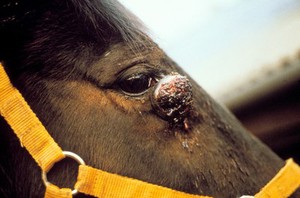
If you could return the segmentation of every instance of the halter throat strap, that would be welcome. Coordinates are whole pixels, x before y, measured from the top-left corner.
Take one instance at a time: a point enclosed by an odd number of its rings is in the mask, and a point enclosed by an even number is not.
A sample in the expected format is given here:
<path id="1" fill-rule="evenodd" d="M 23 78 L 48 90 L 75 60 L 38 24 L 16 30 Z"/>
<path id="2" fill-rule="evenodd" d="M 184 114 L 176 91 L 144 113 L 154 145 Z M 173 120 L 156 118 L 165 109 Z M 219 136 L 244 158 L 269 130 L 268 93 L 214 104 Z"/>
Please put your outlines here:
<path id="1" fill-rule="evenodd" d="M 31 109 L 20 93 L 11 83 L 3 67 L 0 62 L 0 113 L 10 126 L 19 139 L 22 147 L 25 147 L 41 169 L 42 171 L 47 173 L 55 163 L 66 157 L 62 150 L 53 139 Z M 79 166 L 78 178 L 75 187 L 76 191 L 98 197 L 103 197 L 107 198 L 118 197 L 134 198 L 136 197 L 159 198 L 208 198 L 208 196 L 193 195 L 134 179 L 121 176 L 90 167 L 84 164 Z M 257 198 L 280 197 L 289 197 L 300 185 L 300 167 L 289 158 L 286 164 L 270 182 L 259 192 L 253 197 Z M 45 198 L 68 198 L 72 197 L 72 189 L 60 188 L 50 183 L 46 183 L 46 187 Z"/>

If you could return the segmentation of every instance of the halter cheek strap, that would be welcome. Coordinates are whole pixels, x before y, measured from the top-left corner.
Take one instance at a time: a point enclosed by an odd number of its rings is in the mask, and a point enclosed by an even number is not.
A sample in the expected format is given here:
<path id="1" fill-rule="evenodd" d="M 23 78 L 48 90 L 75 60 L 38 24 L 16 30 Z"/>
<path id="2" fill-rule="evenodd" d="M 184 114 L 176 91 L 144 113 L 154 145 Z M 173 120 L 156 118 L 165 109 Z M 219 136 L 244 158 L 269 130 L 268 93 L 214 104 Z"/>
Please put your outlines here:
<path id="1" fill-rule="evenodd" d="M 0 62 L 0 113 L 5 119 L 11 127 L 19 139 L 22 147 L 25 147 L 40 167 L 43 173 L 43 177 L 46 187 L 45 198 L 71 198 L 73 194 L 79 192 L 91 195 L 97 197 L 113 198 L 117 197 L 130 198 L 142 197 L 153 198 L 208 198 L 208 196 L 202 196 L 189 194 L 164 187 L 110 173 L 87 166 L 80 159 L 76 160 L 80 163 L 77 181 L 74 190 L 64 188 L 60 188 L 50 183 L 45 179 L 45 175 L 55 163 L 66 157 L 71 157 L 77 159 L 76 155 L 62 150 L 56 143 L 36 116 L 17 89 L 13 87 L 4 69 Z M 300 185 L 300 167 L 290 159 L 286 164 L 279 172 L 260 192 L 255 195 L 255 198 L 282 197 L 287 197 L 293 193 Z"/>

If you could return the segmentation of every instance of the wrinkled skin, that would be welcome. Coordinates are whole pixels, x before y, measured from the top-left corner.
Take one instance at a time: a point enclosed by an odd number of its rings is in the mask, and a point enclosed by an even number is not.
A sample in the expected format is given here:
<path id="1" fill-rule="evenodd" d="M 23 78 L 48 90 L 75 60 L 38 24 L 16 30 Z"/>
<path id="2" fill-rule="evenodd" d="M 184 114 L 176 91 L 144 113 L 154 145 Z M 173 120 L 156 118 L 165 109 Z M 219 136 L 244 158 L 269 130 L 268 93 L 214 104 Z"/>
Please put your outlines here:
<path id="1" fill-rule="evenodd" d="M 258 140 L 246 131 L 230 113 L 217 104 L 192 80 L 193 92 L 192 110 L 186 117 L 188 127 L 171 124 L 156 113 L 151 104 L 151 97 L 156 83 L 140 96 L 131 96 L 120 89 L 119 76 L 146 72 L 158 78 L 162 75 L 176 72 L 186 75 L 161 49 L 146 36 L 140 38 L 143 42 L 137 42 L 133 45 L 128 44 L 128 41 L 118 34 L 106 34 L 99 39 L 94 35 L 88 35 L 88 31 L 79 29 L 84 27 L 84 23 L 76 17 L 73 9 L 55 1 L 38 18 L 24 30 L 24 39 L 15 45 L 7 45 L 5 50 L 1 48 L 1 59 L 14 84 L 24 96 L 29 104 L 53 137 L 64 150 L 75 152 L 83 158 L 87 164 L 96 168 L 194 194 L 208 195 L 216 197 L 236 197 L 245 194 L 255 194 L 273 177 L 285 163 Z M 21 148 L 17 139 L 4 121 L 0 119 L 1 134 L 0 165 L 0 197 L 43 197 L 44 187 L 41 181 L 39 168 L 25 150 Z M 73 170 L 66 174 L 66 166 L 71 166 L 70 169 L 75 170 L 76 166 L 66 159 L 49 173 L 50 180 L 61 185 L 72 186 L 77 173 Z M 106 27 L 101 31 L 112 31 Z M 104 40 L 109 35 L 109 39 Z"/>

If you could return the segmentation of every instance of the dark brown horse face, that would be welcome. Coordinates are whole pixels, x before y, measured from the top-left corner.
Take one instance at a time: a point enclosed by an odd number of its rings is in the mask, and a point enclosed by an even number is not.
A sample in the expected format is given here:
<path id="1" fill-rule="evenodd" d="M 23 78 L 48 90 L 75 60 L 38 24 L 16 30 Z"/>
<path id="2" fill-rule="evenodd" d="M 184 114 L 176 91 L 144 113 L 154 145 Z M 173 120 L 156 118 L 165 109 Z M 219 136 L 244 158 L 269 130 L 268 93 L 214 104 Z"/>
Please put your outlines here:
<path id="1" fill-rule="evenodd" d="M 11 49 L 6 53 L 14 52 L 16 59 L 10 58 L 14 55 L 1 55 L 7 70 L 11 74 L 13 82 L 21 91 L 30 105 L 54 138 L 63 149 L 77 153 L 91 166 L 112 172 L 191 193 L 209 195 L 220 197 L 234 197 L 244 194 L 255 194 L 276 172 L 283 163 L 272 152 L 244 130 L 231 114 L 218 105 L 154 43 L 145 36 L 138 42 L 131 44 L 114 29 L 96 17 L 103 12 L 96 12 L 92 22 L 96 28 L 104 27 L 101 31 L 93 34 L 94 28 L 86 27 L 72 8 L 56 9 L 63 5 L 53 3 L 51 9 L 41 15 L 38 22 L 30 25 L 31 36 L 23 37 L 28 39 L 17 44 L 22 50 Z M 16 140 L 7 132 L 5 142 L 12 141 L 10 145 L 5 144 L 5 149 L 16 156 L 17 161 L 11 156 L 7 166 L 2 164 L 14 179 L 7 185 L 12 189 L 16 185 L 27 189 L 27 195 L 43 194 L 43 189 L 39 179 L 40 175 L 38 168 L 28 154 L 23 152 Z M 86 1 L 79 1 L 84 3 L 76 8 L 84 10 Z M 20 69 L 15 69 L 17 63 L 21 65 Z M 26 181 L 14 178 L 30 178 Z M 98 19 L 103 26 L 96 25 Z M 99 2 L 100 6 L 108 6 Z"/>
<path id="2" fill-rule="evenodd" d="M 95 63 L 89 66 L 84 77 L 76 79 L 66 80 L 43 78 L 25 85 L 28 101 L 54 138 L 63 149 L 74 151 L 84 158 L 88 164 L 101 169 L 184 191 L 194 193 L 218 196 L 226 194 L 231 196 L 255 193 L 274 175 L 278 167 L 266 166 L 271 162 L 280 164 L 277 158 L 268 150 L 245 132 L 228 112 L 224 112 L 206 95 L 204 91 L 191 80 L 192 86 L 183 72 L 156 46 L 145 48 L 137 53 L 124 44 L 120 43 L 110 47 Z M 175 112 L 172 116 L 165 112 L 163 106 L 155 107 L 157 92 L 169 90 L 160 90 L 162 83 L 174 89 L 172 93 L 167 93 L 166 98 L 173 99 L 173 95 L 188 95 L 187 103 L 170 102 L 168 108 L 180 109 L 177 105 L 182 105 L 185 113 Z M 184 85 L 182 89 L 173 87 L 176 79 Z M 258 176 L 258 173 L 265 175 L 252 179 L 252 175 Z"/>

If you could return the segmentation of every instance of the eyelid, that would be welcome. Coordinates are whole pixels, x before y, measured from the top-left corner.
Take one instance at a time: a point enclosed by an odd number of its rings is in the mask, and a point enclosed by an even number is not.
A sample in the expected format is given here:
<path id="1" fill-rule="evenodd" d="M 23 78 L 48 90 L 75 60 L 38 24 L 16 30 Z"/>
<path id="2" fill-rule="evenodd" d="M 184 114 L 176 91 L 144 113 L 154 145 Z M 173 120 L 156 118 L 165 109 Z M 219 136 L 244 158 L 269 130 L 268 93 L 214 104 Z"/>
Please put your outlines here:
<path id="1" fill-rule="evenodd" d="M 115 76 L 119 76 L 121 75 L 132 68 L 136 68 L 134 67 L 139 66 L 148 65 L 146 61 L 144 59 L 142 60 L 137 60 L 131 63 L 125 67 L 121 70 L 116 73 Z"/>
<path id="2" fill-rule="evenodd" d="M 142 74 L 149 75 L 149 76 L 154 78 L 155 79 L 159 78 L 160 76 L 161 71 L 148 64 L 142 63 L 126 69 L 127 70 L 122 70 L 122 72 L 119 72 L 119 74 L 116 80 L 116 82 L 120 81 L 121 80 L 131 76 L 135 74 Z"/>

